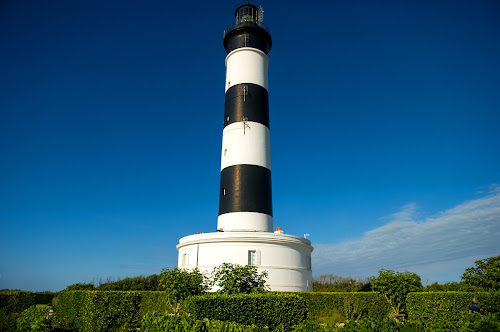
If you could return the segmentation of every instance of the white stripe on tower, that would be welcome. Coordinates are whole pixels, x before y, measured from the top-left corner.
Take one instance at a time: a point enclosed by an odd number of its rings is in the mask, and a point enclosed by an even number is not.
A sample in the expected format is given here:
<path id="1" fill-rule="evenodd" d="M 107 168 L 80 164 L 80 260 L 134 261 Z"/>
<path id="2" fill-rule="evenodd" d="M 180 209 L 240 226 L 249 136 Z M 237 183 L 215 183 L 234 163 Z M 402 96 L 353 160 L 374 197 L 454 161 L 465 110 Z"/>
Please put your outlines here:
<path id="1" fill-rule="evenodd" d="M 218 225 L 217 229 L 221 231 L 258 231 L 273 232 L 272 206 L 270 138 L 268 100 L 268 71 L 269 61 L 267 55 L 271 47 L 271 39 L 268 29 L 261 21 L 261 13 L 257 7 L 248 4 L 239 7 L 236 11 L 236 22 L 225 31 L 224 46 L 228 54 L 226 58 L 226 82 L 225 87 L 226 95 L 221 160 L 221 176 Z"/>

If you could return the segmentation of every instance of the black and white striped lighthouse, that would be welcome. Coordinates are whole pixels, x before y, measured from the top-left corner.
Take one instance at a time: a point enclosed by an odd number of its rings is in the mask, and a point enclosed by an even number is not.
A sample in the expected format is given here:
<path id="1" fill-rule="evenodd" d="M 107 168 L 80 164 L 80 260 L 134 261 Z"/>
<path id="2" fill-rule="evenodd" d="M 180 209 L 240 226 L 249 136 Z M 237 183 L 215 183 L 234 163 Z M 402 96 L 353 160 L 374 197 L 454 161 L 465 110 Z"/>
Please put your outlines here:
<path id="1" fill-rule="evenodd" d="M 187 269 L 196 268 L 205 273 L 210 273 L 216 267 L 224 263 L 256 266 L 259 272 L 267 271 L 268 275 L 267 286 L 274 291 L 312 291 L 311 253 L 313 248 L 309 239 L 285 233 L 280 228 L 273 232 L 273 214 L 272 205 L 270 137 L 268 95 L 268 69 L 269 63 L 267 55 L 271 48 L 271 37 L 268 29 L 262 22 L 262 10 L 249 4 L 237 8 L 235 21 L 224 33 L 224 45 L 227 55 L 225 61 L 226 69 L 224 123 L 222 144 L 219 210 L 217 225 L 218 232 L 200 233 L 182 237 L 177 245 L 178 253 L 178 267 Z M 218 290 L 214 285 L 212 291 Z"/>
<path id="2" fill-rule="evenodd" d="M 258 232 L 273 232 L 271 176 L 270 132 L 269 121 L 268 90 L 268 71 L 269 61 L 267 55 L 271 48 L 272 42 L 269 30 L 263 23 L 263 11 L 255 6 L 246 4 L 237 8 L 235 14 L 235 22 L 224 31 L 224 47 L 228 54 L 225 61 L 226 69 L 224 126 L 222 143 L 219 212 L 217 227 L 218 231 L 231 232 L 251 231 Z"/>

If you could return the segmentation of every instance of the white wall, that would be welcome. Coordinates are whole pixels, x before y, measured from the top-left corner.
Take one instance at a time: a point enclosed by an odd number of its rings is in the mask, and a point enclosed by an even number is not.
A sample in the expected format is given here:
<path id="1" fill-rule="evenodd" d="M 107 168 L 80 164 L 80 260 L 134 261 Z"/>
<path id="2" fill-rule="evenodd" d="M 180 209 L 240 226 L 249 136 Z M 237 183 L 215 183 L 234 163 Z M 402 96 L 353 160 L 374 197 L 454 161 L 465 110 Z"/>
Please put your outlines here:
<path id="1" fill-rule="evenodd" d="M 181 239 L 177 247 L 179 251 L 179 267 L 182 267 L 182 258 L 185 253 L 189 263 L 183 267 L 198 268 L 202 271 L 209 273 L 216 267 L 226 262 L 235 264 L 248 265 L 248 250 L 256 251 L 257 260 L 255 264 L 260 272 L 267 271 L 268 275 L 267 285 L 274 291 L 312 291 L 312 272 L 307 263 L 313 249 L 308 239 L 290 235 L 260 232 L 235 232 L 223 233 L 209 233 L 189 236 Z"/>

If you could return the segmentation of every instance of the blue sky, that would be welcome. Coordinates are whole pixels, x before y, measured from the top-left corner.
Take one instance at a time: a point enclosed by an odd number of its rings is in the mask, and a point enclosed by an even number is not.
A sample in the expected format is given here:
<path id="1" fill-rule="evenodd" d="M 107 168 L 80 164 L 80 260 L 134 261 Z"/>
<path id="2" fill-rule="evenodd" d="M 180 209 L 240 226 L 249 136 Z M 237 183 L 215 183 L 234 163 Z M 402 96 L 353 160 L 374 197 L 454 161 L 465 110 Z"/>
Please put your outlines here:
<path id="1" fill-rule="evenodd" d="M 500 43 L 499 1 L 337 1 L 254 2 L 264 7 L 264 20 L 273 35 L 269 75 L 274 223 L 291 235 L 309 234 L 313 245 L 313 274 L 330 273 L 345 276 L 369 276 L 384 268 L 416 272 L 429 282 L 458 281 L 465 268 L 473 266 L 475 260 L 500 254 Z M 163 267 L 176 266 L 178 239 L 187 235 L 216 230 L 224 99 L 225 52 L 222 45 L 222 32 L 232 21 L 238 1 L 170 3 L 162 1 L 10 1 L 0 3 L 0 229 L 0 288 L 59 291 L 72 283 L 159 273 Z"/>

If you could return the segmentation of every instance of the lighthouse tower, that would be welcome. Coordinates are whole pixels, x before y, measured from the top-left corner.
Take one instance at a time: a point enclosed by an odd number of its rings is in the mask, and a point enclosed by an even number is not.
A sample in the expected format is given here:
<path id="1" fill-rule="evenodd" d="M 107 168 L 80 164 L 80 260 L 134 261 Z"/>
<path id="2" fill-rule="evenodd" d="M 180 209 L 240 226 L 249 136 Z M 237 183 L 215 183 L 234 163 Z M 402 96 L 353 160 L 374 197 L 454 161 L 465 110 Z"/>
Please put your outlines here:
<path id="1" fill-rule="evenodd" d="M 269 232 L 273 231 L 271 184 L 271 163 L 268 94 L 268 71 L 269 61 L 267 55 L 271 48 L 271 37 L 267 27 L 263 24 L 261 10 L 252 5 L 248 4 L 239 7 L 236 11 L 236 22 L 225 31 L 224 46 L 228 54 L 226 58 L 226 72 L 224 125 L 222 145 L 220 194 L 219 205 L 218 231 L 254 231 Z"/>
<path id="2" fill-rule="evenodd" d="M 224 47 L 227 53 L 225 63 L 226 69 L 224 121 L 222 141 L 220 191 L 219 198 L 219 213 L 216 232 L 192 235 L 181 238 L 177 247 L 179 253 L 178 268 L 196 268 L 204 272 L 210 272 L 223 263 L 230 263 L 244 265 L 255 265 L 260 272 L 267 271 L 268 275 L 267 286 L 274 291 L 312 291 L 311 253 L 313 248 L 306 238 L 285 234 L 279 226 L 273 233 L 273 216 L 272 205 L 270 136 L 268 93 L 268 71 L 269 61 L 267 54 L 271 50 L 272 42 L 269 30 L 263 22 L 262 10 L 250 4 L 246 4 L 237 8 L 234 22 L 224 32 Z"/>

